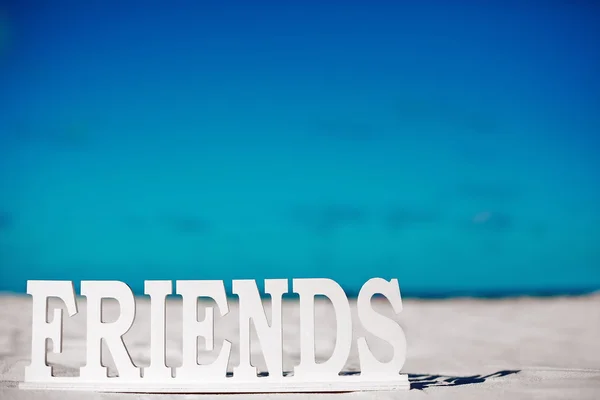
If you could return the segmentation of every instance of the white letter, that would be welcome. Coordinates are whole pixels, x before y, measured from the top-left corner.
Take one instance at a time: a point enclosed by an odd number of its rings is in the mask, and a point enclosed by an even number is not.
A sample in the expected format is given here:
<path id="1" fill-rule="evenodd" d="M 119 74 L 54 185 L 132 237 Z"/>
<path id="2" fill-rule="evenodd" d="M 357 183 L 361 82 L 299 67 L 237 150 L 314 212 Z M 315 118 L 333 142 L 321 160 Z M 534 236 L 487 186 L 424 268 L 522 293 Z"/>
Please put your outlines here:
<path id="1" fill-rule="evenodd" d="M 69 316 L 73 316 L 78 312 L 75 297 L 73 283 L 69 281 L 27 281 L 27 293 L 32 296 L 32 337 L 31 364 L 25 367 L 25 382 L 40 382 L 52 380 L 51 369 L 46 363 L 46 338 L 52 339 L 54 353 L 60 353 L 62 350 L 62 328 L 63 322 L 62 313 L 62 309 L 55 309 L 52 322 L 47 322 L 48 298 L 53 297 L 59 298 L 65 303 Z"/>
<path id="2" fill-rule="evenodd" d="M 252 380 L 257 378 L 257 372 L 256 367 L 252 366 L 250 360 L 250 320 L 253 321 L 260 342 L 270 379 L 279 380 L 283 378 L 282 359 L 283 352 L 282 335 L 282 294 L 288 292 L 288 279 L 265 279 L 265 292 L 271 295 L 271 311 L 272 319 L 271 326 L 269 326 L 258 290 L 254 280 L 233 280 L 233 293 L 239 295 L 240 362 L 238 367 L 234 368 L 234 378 L 242 380 Z"/>
<path id="3" fill-rule="evenodd" d="M 135 316 L 135 301 L 132 291 L 125 283 L 118 281 L 81 281 L 81 294 L 87 298 L 87 359 L 85 367 L 81 367 L 80 374 L 81 380 L 92 381 L 102 381 L 108 379 L 106 367 L 103 366 L 101 359 L 101 344 L 104 339 L 110 351 L 118 372 L 119 380 L 136 380 L 140 378 L 140 371 L 133 363 L 121 337 L 132 327 Z M 107 298 L 116 299 L 120 306 L 120 313 L 118 319 L 112 323 L 102 323 L 102 300 Z"/>
<path id="4" fill-rule="evenodd" d="M 143 378 L 155 381 L 164 381 L 172 378 L 171 369 L 166 366 L 166 345 L 165 341 L 166 331 L 165 311 L 166 307 L 166 296 L 172 294 L 172 281 L 145 281 L 145 294 L 150 296 L 151 318 L 151 324 L 150 328 L 151 334 L 151 359 L 150 366 L 144 369 Z"/>
<path id="5" fill-rule="evenodd" d="M 352 331 L 351 313 L 349 303 L 344 291 L 336 282 L 330 279 L 293 279 L 293 292 L 300 294 L 301 354 L 301 363 L 295 368 L 294 375 L 302 379 L 328 380 L 335 376 L 337 378 L 339 373 L 347 361 L 351 349 Z M 330 359 L 323 363 L 317 364 L 315 358 L 314 299 L 315 295 L 325 295 L 331 300 L 335 312 L 337 324 L 337 335 L 335 348 Z"/>
<path id="6" fill-rule="evenodd" d="M 198 352 L 197 345 L 197 337 L 204 337 L 206 344 L 206 350 L 211 351 L 214 347 L 214 310 L 211 306 L 206 308 L 204 321 L 199 322 L 197 316 L 197 307 L 198 297 L 209 297 L 215 300 L 222 317 L 229 312 L 223 281 L 176 281 L 177 294 L 182 295 L 183 321 L 183 360 L 182 367 L 176 370 L 176 378 L 186 381 L 195 382 L 202 378 L 213 379 L 225 379 L 231 348 L 231 342 L 224 340 L 222 349 L 216 361 L 208 365 L 199 365 L 197 361 Z"/>
<path id="7" fill-rule="evenodd" d="M 399 286 L 397 279 L 393 279 L 389 282 L 380 278 L 373 278 L 366 282 L 360 290 L 357 301 L 358 316 L 363 326 L 367 331 L 388 342 L 393 346 L 394 352 L 392 360 L 386 363 L 378 361 L 370 351 L 364 337 L 358 338 L 358 350 L 361 369 L 361 376 L 367 376 L 380 377 L 385 376 L 398 377 L 406 358 L 406 339 L 402 327 L 394 321 L 375 312 L 371 306 L 371 298 L 375 293 L 383 294 L 390 302 L 396 314 L 402 312 L 402 304 Z"/>

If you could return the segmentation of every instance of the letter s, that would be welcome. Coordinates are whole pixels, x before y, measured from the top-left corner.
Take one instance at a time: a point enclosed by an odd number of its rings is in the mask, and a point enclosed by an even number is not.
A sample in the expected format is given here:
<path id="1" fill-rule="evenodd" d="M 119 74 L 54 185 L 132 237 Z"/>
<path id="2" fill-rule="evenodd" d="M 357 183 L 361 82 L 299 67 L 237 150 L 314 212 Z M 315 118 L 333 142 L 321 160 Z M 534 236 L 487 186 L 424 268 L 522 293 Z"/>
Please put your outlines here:
<path id="1" fill-rule="evenodd" d="M 365 330 L 386 341 L 393 346 L 394 351 L 392 359 L 386 363 L 377 360 L 369 349 L 366 338 L 362 337 L 358 339 L 358 350 L 361 369 L 361 376 L 375 376 L 379 378 L 383 376 L 398 377 L 406 359 L 406 339 L 403 329 L 397 322 L 378 313 L 371 307 L 371 299 L 374 294 L 382 294 L 389 300 L 396 314 L 402 311 L 402 302 L 397 278 L 387 281 L 381 278 L 372 278 L 364 284 L 359 293 L 357 301 L 358 316 Z"/>

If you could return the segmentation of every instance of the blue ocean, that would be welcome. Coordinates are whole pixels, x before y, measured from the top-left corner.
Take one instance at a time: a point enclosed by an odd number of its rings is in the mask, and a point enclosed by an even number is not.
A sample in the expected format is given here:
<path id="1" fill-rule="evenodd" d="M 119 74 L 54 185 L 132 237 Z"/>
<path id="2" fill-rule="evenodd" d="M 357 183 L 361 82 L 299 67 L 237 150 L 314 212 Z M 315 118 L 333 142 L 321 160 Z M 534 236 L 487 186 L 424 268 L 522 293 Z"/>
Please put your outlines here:
<path id="1" fill-rule="evenodd" d="M 398 278 L 403 296 L 483 296 L 568 294 L 600 290 L 600 2 L 581 0 L 399 1 L 99 1 L 1 0 L 0 5 L 0 291 L 25 293 L 27 279 L 123 280 L 141 294 L 144 279 L 242 279 L 325 277 L 336 279 L 351 295 L 370 277 Z"/>

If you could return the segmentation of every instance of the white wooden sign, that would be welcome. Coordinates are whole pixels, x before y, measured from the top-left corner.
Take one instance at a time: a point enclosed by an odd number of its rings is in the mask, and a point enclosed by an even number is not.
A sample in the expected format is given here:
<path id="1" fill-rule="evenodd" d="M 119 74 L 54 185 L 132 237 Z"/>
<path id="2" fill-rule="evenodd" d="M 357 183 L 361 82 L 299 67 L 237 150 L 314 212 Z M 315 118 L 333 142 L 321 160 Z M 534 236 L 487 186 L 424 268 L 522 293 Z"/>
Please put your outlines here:
<path id="1" fill-rule="evenodd" d="M 385 296 L 397 314 L 403 309 L 398 281 L 372 278 L 362 286 L 357 299 L 358 317 L 365 330 L 387 342 L 393 347 L 393 358 L 387 363 L 379 361 L 370 351 L 365 337 L 357 337 L 357 343 L 361 372 L 350 375 L 340 374 L 350 354 L 353 336 L 350 304 L 343 290 L 335 281 L 328 279 L 293 279 L 293 292 L 299 294 L 300 320 L 300 361 L 291 374 L 283 374 L 282 295 L 289 290 L 287 279 L 265 279 L 265 292 L 271 296 L 271 325 L 267 320 L 255 280 L 233 280 L 232 290 L 239 298 L 239 365 L 233 368 L 233 374 L 228 376 L 227 369 L 232 347 L 232 343 L 224 339 L 218 359 L 209 365 L 198 365 L 198 337 L 204 338 L 207 352 L 214 349 L 214 309 L 207 306 L 204 320 L 197 321 L 198 297 L 213 298 L 221 317 L 230 311 L 223 281 L 176 281 L 176 293 L 182 297 L 182 365 L 176 368 L 166 367 L 165 314 L 167 296 L 172 294 L 172 281 L 145 281 L 145 294 L 150 296 L 150 366 L 141 368 L 132 362 L 122 337 L 132 326 L 137 311 L 133 293 L 125 283 L 117 281 L 81 281 L 81 295 L 87 297 L 87 326 L 86 363 L 77 377 L 52 376 L 52 368 L 47 364 L 46 341 L 51 338 L 54 353 L 62 352 L 63 309 L 55 309 L 50 323 L 47 319 L 49 297 L 61 298 L 70 317 L 78 313 L 73 283 L 69 281 L 27 281 L 27 292 L 33 299 L 31 364 L 25 368 L 25 380 L 19 387 L 27 389 L 47 389 L 155 393 L 213 393 L 326 392 L 409 389 L 407 376 L 400 373 L 406 357 L 406 340 L 403 330 L 397 322 L 378 313 L 371 307 L 371 299 L 376 293 Z M 315 298 L 318 294 L 330 298 L 336 317 L 337 335 L 333 354 L 326 362 L 317 363 L 315 359 Z M 250 362 L 250 321 L 255 327 L 268 371 L 268 376 L 257 376 L 257 370 Z M 120 314 L 115 322 L 101 322 L 102 299 L 115 298 L 120 307 Z M 101 361 L 101 340 L 108 345 L 119 375 L 109 377 Z"/>

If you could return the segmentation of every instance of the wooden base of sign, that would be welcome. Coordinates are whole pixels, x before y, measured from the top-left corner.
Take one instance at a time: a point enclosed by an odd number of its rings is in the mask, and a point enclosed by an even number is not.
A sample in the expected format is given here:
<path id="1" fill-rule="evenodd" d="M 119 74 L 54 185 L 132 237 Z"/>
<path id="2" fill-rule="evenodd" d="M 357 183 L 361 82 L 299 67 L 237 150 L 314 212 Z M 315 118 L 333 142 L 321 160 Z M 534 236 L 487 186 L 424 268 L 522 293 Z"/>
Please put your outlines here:
<path id="1" fill-rule="evenodd" d="M 83 383 L 77 377 L 69 378 L 53 378 L 53 382 L 24 382 L 19 385 L 19 389 L 37 390 L 87 391 L 94 392 L 139 393 L 170 393 L 193 394 L 244 393 L 310 393 L 333 392 L 380 391 L 408 390 L 410 386 L 407 375 L 403 374 L 396 379 L 382 379 L 364 378 L 359 375 L 347 376 L 342 376 L 338 379 L 325 381 L 305 380 L 296 379 L 292 376 L 277 380 L 270 379 L 266 377 L 253 381 L 237 381 L 233 378 L 227 378 L 222 381 L 184 383 L 180 384 L 172 383 L 163 384 L 146 382 L 142 383 L 128 382 L 110 382 L 110 379 L 101 383 Z"/>

